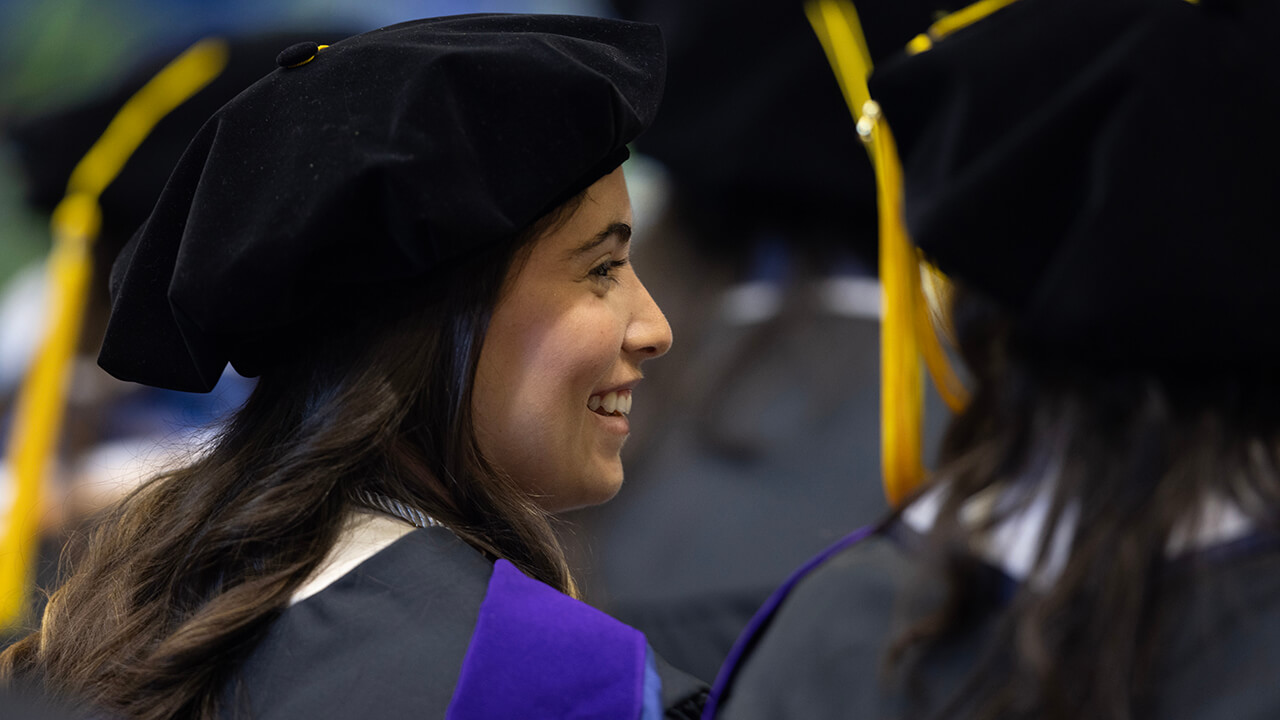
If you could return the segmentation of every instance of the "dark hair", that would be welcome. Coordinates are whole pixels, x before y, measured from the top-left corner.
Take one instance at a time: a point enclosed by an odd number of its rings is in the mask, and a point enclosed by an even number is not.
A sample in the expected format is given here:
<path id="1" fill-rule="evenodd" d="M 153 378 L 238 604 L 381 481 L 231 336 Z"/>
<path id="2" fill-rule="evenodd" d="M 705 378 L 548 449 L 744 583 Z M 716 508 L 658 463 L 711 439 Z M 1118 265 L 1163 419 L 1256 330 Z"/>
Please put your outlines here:
<path id="1" fill-rule="evenodd" d="M 997 636 L 959 691 L 939 707 L 924 709 L 923 716 L 945 718 L 1128 718 L 1142 714 L 1151 693 L 1162 617 L 1162 585 L 1168 571 L 1167 550 L 1174 532 L 1193 530 L 1211 493 L 1238 504 L 1262 528 L 1275 530 L 1274 508 L 1280 507 L 1280 394 L 1274 381 L 1253 377 L 1188 377 L 1137 370 L 1102 371 L 1061 365 L 1020 346 L 1010 315 L 989 299 L 962 288 L 955 295 L 953 320 L 960 349 L 977 383 L 971 404 L 951 425 L 942 447 L 938 473 L 948 487 L 938 521 L 925 543 L 926 572 L 942 573 L 946 599 L 918 615 L 889 655 L 890 669 L 905 669 L 909 685 L 921 682 L 930 659 L 950 642 L 991 620 Z M 990 488 L 1044 488 L 1052 497 L 1048 520 L 1041 534 L 1033 576 L 1047 568 L 1050 541 L 1059 527 L 1069 533 L 1069 556 L 1058 575 L 1036 589 L 1024 582 L 1001 612 L 989 579 L 971 551 L 974 538 L 1000 521 L 1000 514 L 973 528 L 960 521 L 960 507 Z"/>
<path id="2" fill-rule="evenodd" d="M 40 629 L 0 655 L 0 675 L 39 677 L 51 691 L 70 695 L 127 718 L 214 718 L 238 668 L 285 607 L 294 591 L 318 568 L 337 539 L 356 492 L 368 489 L 415 505 L 487 555 L 507 559 L 529 575 L 572 595 L 576 591 L 547 513 L 485 459 L 477 444 L 471 405 L 473 380 L 489 320 L 510 268 L 515 268 L 532 242 L 568 217 L 582 201 L 580 193 L 509 242 L 456 260 L 411 286 L 348 293 L 316 314 L 320 319 L 294 333 L 289 353 L 265 371 L 253 393 L 209 450 L 187 466 L 153 479 L 112 510 L 93 532 L 83 558 L 51 598 Z"/>

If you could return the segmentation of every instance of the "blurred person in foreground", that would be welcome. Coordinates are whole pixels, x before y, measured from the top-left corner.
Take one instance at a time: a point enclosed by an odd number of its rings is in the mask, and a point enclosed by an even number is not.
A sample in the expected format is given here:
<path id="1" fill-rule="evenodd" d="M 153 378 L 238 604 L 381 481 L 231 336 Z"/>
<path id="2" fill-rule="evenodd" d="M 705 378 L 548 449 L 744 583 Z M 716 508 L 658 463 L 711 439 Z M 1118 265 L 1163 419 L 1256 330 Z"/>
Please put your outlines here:
<path id="1" fill-rule="evenodd" d="M 326 45 L 302 42 L 281 50 L 274 70 L 222 107 L 192 140 L 147 221 L 124 249 L 112 275 L 113 306 L 98 362 L 118 378 L 176 390 L 208 392 L 228 362 L 259 383 L 209 448 L 132 492 L 94 531 L 85 556 L 51 599 L 40 630 L 0 655 L 7 677 L 37 677 L 49 687 L 126 718 L 602 717 L 643 719 L 696 714 L 702 687 L 657 659 L 642 634 L 575 600 L 576 587 L 551 528 L 555 512 L 610 499 L 622 483 L 621 449 L 641 365 L 671 345 L 670 328 L 630 265 L 631 207 L 620 163 L 658 109 L 666 68 L 661 34 L 655 26 L 599 18 L 547 15 L 466 15 L 401 23 Z"/>
<path id="2" fill-rule="evenodd" d="M 1280 399 L 1277 267 L 1280 223 L 1280 84 L 1275 46 L 1280 10 L 1276 3 L 1166 0 L 1020 0 L 980 4 L 967 16 L 941 21 L 894 60 L 877 65 L 859 127 L 886 154 L 894 136 L 901 155 L 906 227 L 922 253 L 955 281 L 950 322 L 973 381 L 972 401 L 948 429 L 934 479 L 873 531 L 850 537 L 820 557 L 770 602 L 713 690 L 713 716 L 727 718 L 1270 718 L 1280 709 Z"/>
<path id="3" fill-rule="evenodd" d="M 662 113 L 636 149 L 661 163 L 666 210 L 641 249 L 654 272 L 649 283 L 681 340 L 650 375 L 646 404 L 637 408 L 637 432 L 627 447 L 628 491 L 614 503 L 580 512 L 589 598 L 644 632 L 672 664 L 711 680 L 750 617 L 797 565 L 857 526 L 874 521 L 888 509 L 879 483 L 880 287 L 877 277 L 876 197 L 872 169 L 820 45 L 798 0 L 773 0 L 740 12 L 728 1 L 634 0 L 616 3 L 624 17 L 659 23 L 669 40 L 671 71 Z M 872 56 L 888 56 L 929 23 L 938 2 L 877 2 L 863 17 L 877 41 Z M 926 445 L 935 445 L 947 412 L 939 397 L 931 395 Z"/>

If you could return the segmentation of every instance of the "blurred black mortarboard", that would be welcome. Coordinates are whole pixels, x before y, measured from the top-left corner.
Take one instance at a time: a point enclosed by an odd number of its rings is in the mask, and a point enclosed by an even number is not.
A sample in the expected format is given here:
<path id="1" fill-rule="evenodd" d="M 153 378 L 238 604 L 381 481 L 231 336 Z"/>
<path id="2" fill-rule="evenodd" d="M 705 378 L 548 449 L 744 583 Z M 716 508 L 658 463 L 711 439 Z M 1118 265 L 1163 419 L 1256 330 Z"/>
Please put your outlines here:
<path id="1" fill-rule="evenodd" d="M 636 148 L 661 161 L 671 173 L 681 206 L 695 219 L 711 226 L 720 240 L 738 245 L 742 229 L 832 234 L 849 240 L 874 264 L 876 240 L 875 178 L 843 97 L 818 40 L 806 18 L 803 0 L 771 0 L 744 5 L 738 0 L 614 0 L 623 17 L 658 23 L 668 41 L 670 73 L 661 116 Z M 857 3 L 874 61 L 898 51 L 938 13 L 962 3 L 944 0 L 882 0 Z"/>
<path id="2" fill-rule="evenodd" d="M 1192 3 L 1181 0 L 1021 0 L 938 41 L 929 50 L 879 65 L 870 86 L 897 138 L 903 163 L 906 220 L 913 239 L 944 272 L 999 301 L 1013 313 L 1019 350 L 1039 357 L 1105 368 L 1142 368 L 1179 376 L 1268 371 L 1280 356 L 1280 299 L 1272 275 L 1280 260 L 1280 244 L 1272 238 L 1280 224 L 1280 67 L 1275 50 L 1280 4 L 1258 0 Z"/>
<path id="3" fill-rule="evenodd" d="M 116 377 L 181 390 L 208 391 L 228 360 L 244 375 L 257 375 L 280 349 L 273 341 L 308 314 L 315 301 L 361 286 L 420 277 L 448 259 L 511 236 L 621 163 L 627 146 L 653 119 L 662 91 L 665 66 L 662 38 L 655 26 L 596 18 L 544 15 L 469 15 L 404 23 L 350 38 L 321 49 L 281 53 L 280 67 L 223 107 L 192 141 L 146 224 L 125 248 L 113 278 L 113 313 L 99 362 Z"/>

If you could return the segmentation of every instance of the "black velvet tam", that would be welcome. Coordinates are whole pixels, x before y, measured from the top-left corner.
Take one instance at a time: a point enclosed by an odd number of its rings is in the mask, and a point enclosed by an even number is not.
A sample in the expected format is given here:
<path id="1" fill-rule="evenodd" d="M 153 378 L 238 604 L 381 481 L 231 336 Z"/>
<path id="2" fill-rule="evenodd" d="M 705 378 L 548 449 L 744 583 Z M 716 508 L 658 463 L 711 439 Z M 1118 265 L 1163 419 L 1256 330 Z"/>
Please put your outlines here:
<path id="1" fill-rule="evenodd" d="M 1280 35 L 1280 2 L 1250 1 L 1191 4 L 1182 0 L 1022 0 L 936 43 L 931 50 L 879 66 L 871 87 L 897 137 L 904 167 L 906 220 L 914 240 L 944 271 L 987 294 L 1014 311 L 1018 344 L 1027 351 L 1065 362 L 1199 375 L 1268 371 L 1280 357 L 1280 296 L 1274 274 L 1280 260 L 1280 64 L 1275 48 Z"/>
<path id="2" fill-rule="evenodd" d="M 630 142 L 652 121 L 661 95 L 665 68 L 662 39 L 656 26 L 596 18 L 546 15 L 470 15 L 413 21 L 362 34 L 320 49 L 307 61 L 295 47 L 280 55 L 281 66 L 223 107 L 192 141 L 147 222 L 126 248 L 113 276 L 113 314 L 99 363 L 116 377 L 174 389 L 208 391 L 228 360 L 244 375 L 257 375 L 282 351 L 277 339 L 306 319 L 318 300 L 423 276 L 444 261 L 513 235 L 620 164 Z"/>

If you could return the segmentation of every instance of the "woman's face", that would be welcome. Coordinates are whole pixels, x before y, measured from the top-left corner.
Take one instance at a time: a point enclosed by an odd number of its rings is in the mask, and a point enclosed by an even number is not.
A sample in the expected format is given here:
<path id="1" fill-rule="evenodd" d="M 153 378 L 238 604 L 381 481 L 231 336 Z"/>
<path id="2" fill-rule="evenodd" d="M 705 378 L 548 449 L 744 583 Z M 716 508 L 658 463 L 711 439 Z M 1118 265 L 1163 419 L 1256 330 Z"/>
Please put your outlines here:
<path id="1" fill-rule="evenodd" d="M 565 221 L 534 242 L 523 262 L 516 261 L 492 317 L 481 352 L 473 398 L 478 441 L 487 458 L 501 471 L 514 478 L 545 510 L 558 511 L 605 502 L 617 492 L 624 477 L 619 454 L 629 432 L 628 417 L 633 389 L 642 376 L 640 364 L 669 350 L 672 339 L 669 324 L 629 264 L 631 207 L 623 175 L 620 168 L 590 186 L 580 207 Z"/>

